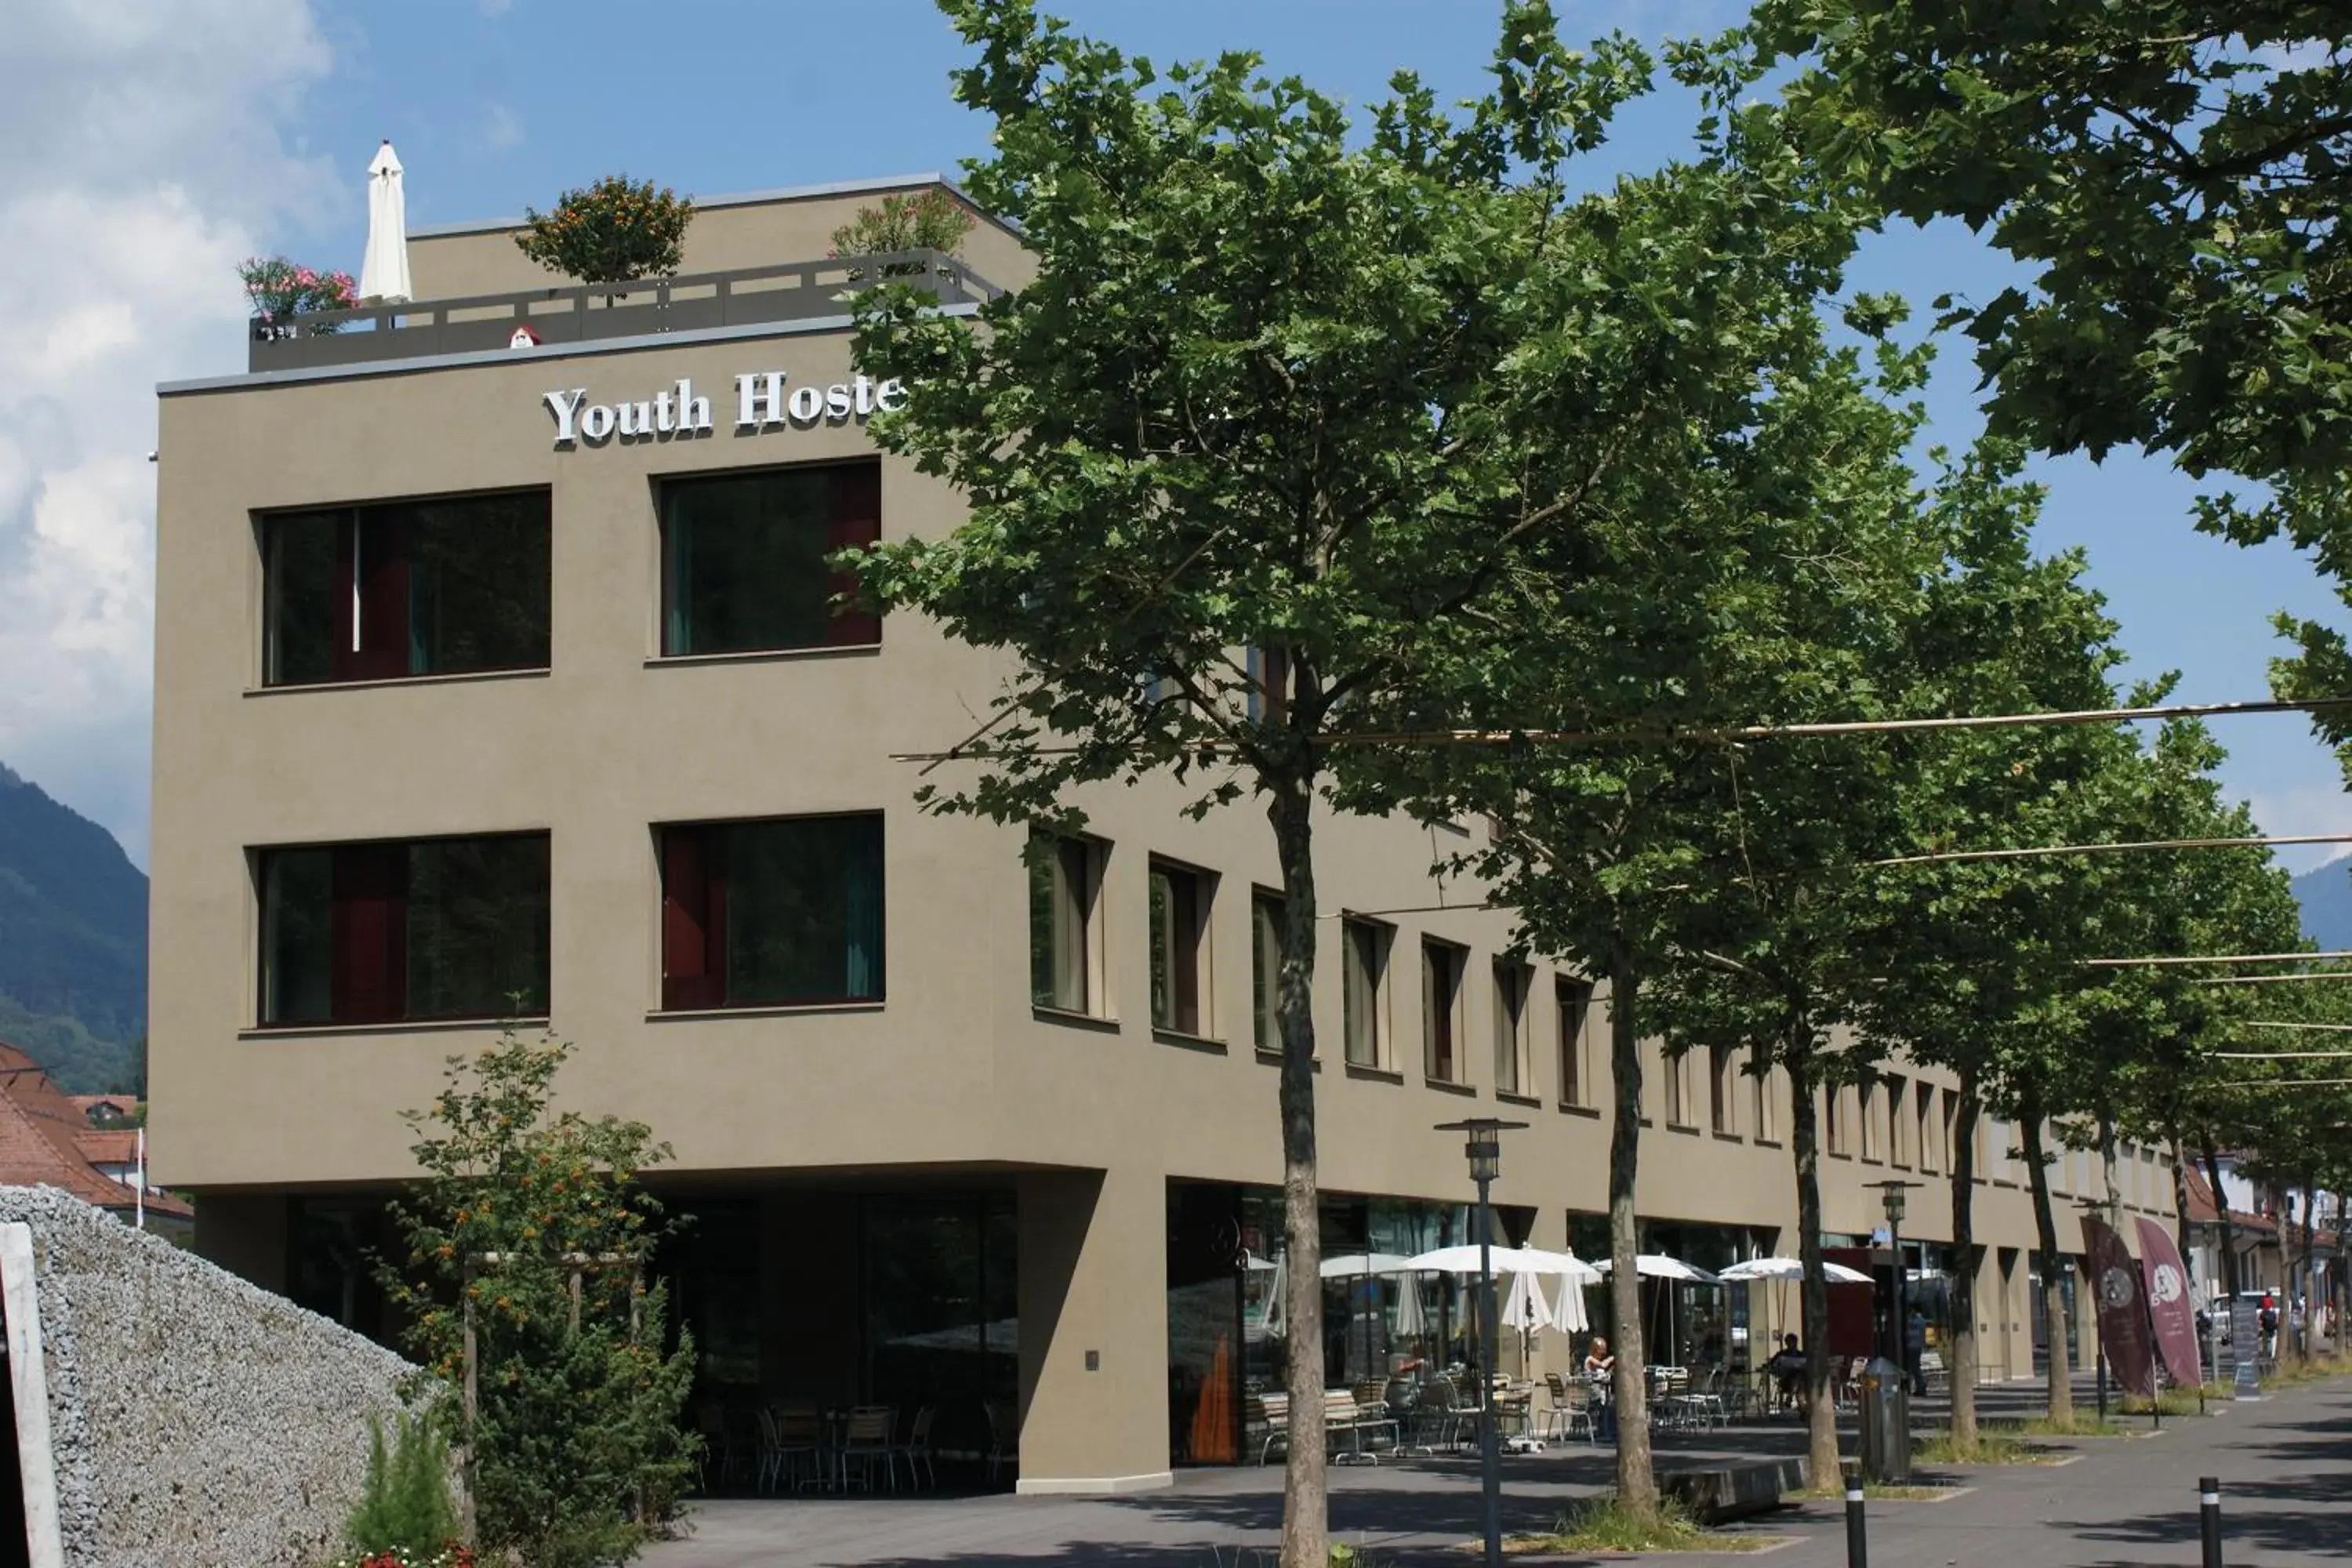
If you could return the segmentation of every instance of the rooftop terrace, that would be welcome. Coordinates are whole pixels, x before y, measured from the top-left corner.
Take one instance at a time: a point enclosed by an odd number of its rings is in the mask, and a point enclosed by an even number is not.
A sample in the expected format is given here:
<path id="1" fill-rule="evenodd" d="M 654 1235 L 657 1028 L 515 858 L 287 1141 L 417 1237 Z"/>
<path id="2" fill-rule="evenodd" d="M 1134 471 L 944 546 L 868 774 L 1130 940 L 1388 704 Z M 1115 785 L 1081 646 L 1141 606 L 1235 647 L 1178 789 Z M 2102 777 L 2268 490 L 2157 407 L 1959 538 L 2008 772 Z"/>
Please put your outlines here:
<path id="1" fill-rule="evenodd" d="M 305 314 L 296 322 L 252 322 L 247 370 L 255 373 L 350 365 L 507 348 L 525 331 L 531 344 L 561 344 L 798 321 L 847 314 L 847 294 L 871 278 L 912 285 L 944 305 L 982 303 L 1004 292 L 960 260 L 935 250 L 775 263 L 613 285 L 578 285 L 373 305 Z"/>

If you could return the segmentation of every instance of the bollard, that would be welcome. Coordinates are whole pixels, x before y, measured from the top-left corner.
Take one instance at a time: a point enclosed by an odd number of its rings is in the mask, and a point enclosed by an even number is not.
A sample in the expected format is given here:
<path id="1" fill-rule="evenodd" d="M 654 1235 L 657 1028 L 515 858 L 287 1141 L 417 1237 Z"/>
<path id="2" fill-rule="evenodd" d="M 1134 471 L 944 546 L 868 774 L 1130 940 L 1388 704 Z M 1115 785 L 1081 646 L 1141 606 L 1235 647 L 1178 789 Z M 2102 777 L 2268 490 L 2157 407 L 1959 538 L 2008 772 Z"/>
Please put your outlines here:
<path id="1" fill-rule="evenodd" d="M 2219 1489 L 2218 1478 L 2207 1477 L 2200 1479 L 2200 1530 L 2203 1568 L 2223 1568 Z"/>
<path id="2" fill-rule="evenodd" d="M 1848 1568 L 1867 1568 L 1867 1549 L 1864 1483 L 1857 1465 L 1845 1468 L 1844 1479 Z"/>

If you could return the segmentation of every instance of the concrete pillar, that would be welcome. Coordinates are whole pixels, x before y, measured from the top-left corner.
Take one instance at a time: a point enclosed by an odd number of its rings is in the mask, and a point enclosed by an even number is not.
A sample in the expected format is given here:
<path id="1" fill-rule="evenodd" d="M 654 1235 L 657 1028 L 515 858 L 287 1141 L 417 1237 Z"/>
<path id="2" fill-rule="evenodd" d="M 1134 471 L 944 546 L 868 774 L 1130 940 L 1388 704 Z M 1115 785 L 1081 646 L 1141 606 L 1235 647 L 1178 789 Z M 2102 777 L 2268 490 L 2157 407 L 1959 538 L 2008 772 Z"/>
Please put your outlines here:
<path id="1" fill-rule="evenodd" d="M 264 1289 L 281 1293 L 288 1289 L 289 1200 L 280 1194 L 203 1194 L 197 1201 L 194 1247 L 198 1255 Z"/>
<path id="2" fill-rule="evenodd" d="M 1147 1489 L 1170 1484 L 1165 1177 L 1156 1173 L 1088 1172 L 1024 1173 L 1017 1183 L 1020 1425 L 1018 1491 L 1024 1494 L 1110 1494 Z"/>

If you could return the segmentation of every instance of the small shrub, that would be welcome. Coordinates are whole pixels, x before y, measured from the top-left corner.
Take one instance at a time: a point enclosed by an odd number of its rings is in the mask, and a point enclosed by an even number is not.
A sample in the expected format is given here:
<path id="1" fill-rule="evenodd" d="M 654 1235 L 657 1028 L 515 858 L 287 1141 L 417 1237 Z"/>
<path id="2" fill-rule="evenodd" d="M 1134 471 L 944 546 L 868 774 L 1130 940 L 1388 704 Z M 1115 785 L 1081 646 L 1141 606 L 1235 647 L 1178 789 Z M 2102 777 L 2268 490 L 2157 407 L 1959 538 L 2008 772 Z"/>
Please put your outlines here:
<path id="1" fill-rule="evenodd" d="M 551 213 L 526 209 L 526 228 L 514 238 L 522 252 L 547 268 L 587 284 L 608 284 L 676 274 L 683 259 L 683 237 L 696 211 L 690 198 L 679 198 L 670 190 L 617 174 L 602 178 L 586 188 L 563 191 Z"/>
<path id="2" fill-rule="evenodd" d="M 389 1449 L 382 1420 L 370 1416 L 370 1455 L 362 1492 L 346 1522 L 346 1543 L 364 1560 L 388 1552 L 404 1552 L 421 1563 L 444 1552 L 458 1532 L 457 1514 L 449 1488 L 449 1448 L 446 1438 L 431 1416 L 397 1415 Z"/>
<path id="3" fill-rule="evenodd" d="M 852 222 L 833 231 L 831 255 L 835 258 L 887 254 L 913 250 L 933 250 L 952 257 L 978 222 L 969 207 L 957 197 L 937 186 L 915 194 L 884 195 L 878 206 L 862 208 Z M 883 277 L 910 274 L 919 269 L 909 263 L 882 268 Z"/>

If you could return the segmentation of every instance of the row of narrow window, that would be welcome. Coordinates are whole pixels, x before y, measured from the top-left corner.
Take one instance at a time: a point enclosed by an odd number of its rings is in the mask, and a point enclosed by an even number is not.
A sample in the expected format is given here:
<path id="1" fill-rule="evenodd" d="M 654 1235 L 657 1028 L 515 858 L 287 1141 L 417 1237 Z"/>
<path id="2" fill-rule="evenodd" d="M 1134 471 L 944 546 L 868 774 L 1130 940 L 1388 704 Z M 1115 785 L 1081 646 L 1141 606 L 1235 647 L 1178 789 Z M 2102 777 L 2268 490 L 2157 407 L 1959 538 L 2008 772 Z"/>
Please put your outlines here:
<path id="1" fill-rule="evenodd" d="M 264 683 L 304 685 L 542 668 L 551 665 L 552 527 L 551 490 L 543 488 L 262 514 L 257 522 L 264 576 Z M 663 479 L 656 494 L 661 569 L 661 656 L 710 656 L 876 644 L 880 635 L 878 616 L 844 605 L 852 583 L 826 566 L 832 553 L 879 539 L 879 464 L 870 461 Z"/>
<path id="2" fill-rule="evenodd" d="M 1034 834 L 1028 853 L 1032 1002 L 1048 1011 L 1107 1017 L 1111 1014 L 1100 900 L 1108 844 L 1090 837 Z M 1193 1037 L 1213 1036 L 1209 941 L 1219 878 L 1213 872 L 1156 857 L 1148 863 L 1146 913 L 1150 1024 L 1157 1029 Z M 1379 921 L 1350 916 L 1339 924 L 1342 1058 L 1349 1066 L 1375 1072 L 1396 1072 L 1389 976 L 1395 929 Z M 1466 1086 L 1471 1079 L 1467 989 L 1471 951 L 1431 937 L 1421 943 L 1424 1074 L 1432 1081 Z M 1500 1093 L 1535 1097 L 1535 969 L 1508 957 L 1493 963 L 1491 1037 L 1494 1088 Z M 1250 893 L 1252 1033 L 1259 1051 L 1278 1051 L 1278 982 L 1285 947 L 1285 900 L 1278 893 L 1255 889 Z M 1553 990 L 1561 1102 L 1585 1105 L 1590 1083 L 1586 1033 L 1592 989 L 1581 981 L 1558 976 Z"/>

